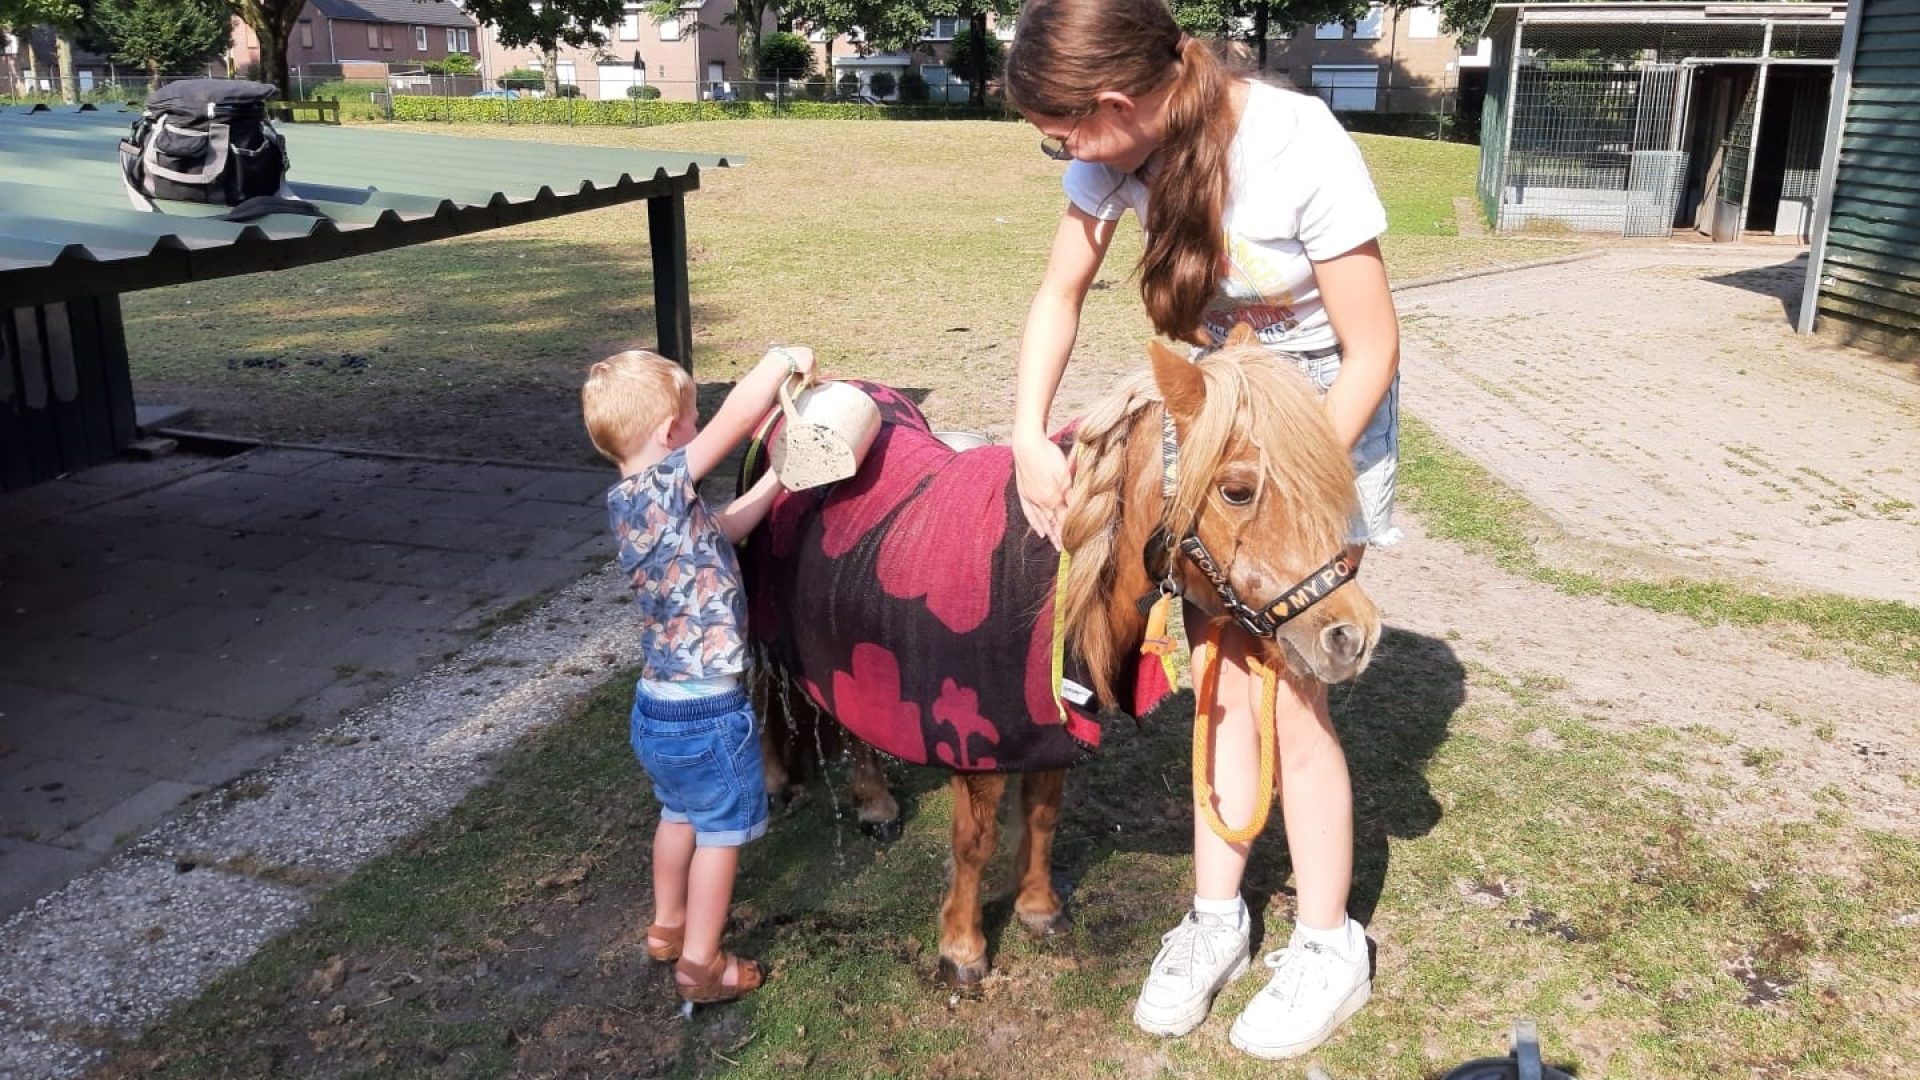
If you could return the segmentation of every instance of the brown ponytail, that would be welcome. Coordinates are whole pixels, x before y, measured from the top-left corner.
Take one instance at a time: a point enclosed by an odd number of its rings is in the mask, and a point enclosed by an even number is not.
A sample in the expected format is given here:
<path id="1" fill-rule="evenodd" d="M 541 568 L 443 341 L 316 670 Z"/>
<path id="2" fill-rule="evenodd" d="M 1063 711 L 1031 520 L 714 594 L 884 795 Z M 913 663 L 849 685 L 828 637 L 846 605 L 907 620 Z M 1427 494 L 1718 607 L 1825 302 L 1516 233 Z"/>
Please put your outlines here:
<path id="1" fill-rule="evenodd" d="M 1223 219 L 1229 195 L 1230 149 L 1240 119 L 1232 101 L 1233 74 L 1205 43 L 1186 38 L 1178 71 L 1165 103 L 1165 136 L 1151 166 L 1147 222 L 1148 242 L 1140 262 L 1141 293 L 1148 313 L 1158 333 L 1194 344 L 1207 344 L 1201 325 L 1205 308 L 1216 292 L 1225 250 Z"/>
<path id="2" fill-rule="evenodd" d="M 1231 93 L 1236 75 L 1207 45 L 1183 35 L 1163 0 L 1030 0 L 1019 16 L 1014 41 L 1006 56 L 1004 83 L 1009 104 L 1032 116 L 1076 119 L 1091 114 L 1098 94 L 1110 90 L 1138 97 L 1167 86 L 1164 139 L 1149 167 L 1148 244 L 1139 264 L 1142 299 L 1157 332 L 1176 339 L 1204 345 L 1201 317 L 1217 286 L 1225 245 L 1222 219 L 1228 199 L 1230 148 L 1239 121 Z"/>

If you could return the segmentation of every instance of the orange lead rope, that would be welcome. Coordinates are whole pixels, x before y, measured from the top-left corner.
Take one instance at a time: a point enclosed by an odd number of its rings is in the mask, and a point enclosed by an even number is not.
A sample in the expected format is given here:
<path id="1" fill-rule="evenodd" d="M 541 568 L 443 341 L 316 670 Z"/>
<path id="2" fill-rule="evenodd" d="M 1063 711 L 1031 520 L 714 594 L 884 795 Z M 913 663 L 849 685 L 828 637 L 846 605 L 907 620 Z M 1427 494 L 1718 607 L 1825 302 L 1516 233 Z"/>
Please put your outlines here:
<path id="1" fill-rule="evenodd" d="M 1214 792 L 1210 781 L 1213 746 L 1211 716 L 1219 675 L 1219 626 L 1209 621 L 1203 631 L 1204 638 L 1193 645 L 1197 705 L 1193 738 L 1193 784 L 1196 803 L 1212 831 L 1228 843 L 1246 843 L 1258 836 L 1265 827 L 1273 801 L 1276 755 L 1277 672 L 1256 656 L 1247 656 L 1249 668 L 1260 680 L 1261 692 L 1256 721 L 1259 759 L 1255 804 L 1250 822 L 1241 829 L 1230 829 L 1214 806 Z"/>

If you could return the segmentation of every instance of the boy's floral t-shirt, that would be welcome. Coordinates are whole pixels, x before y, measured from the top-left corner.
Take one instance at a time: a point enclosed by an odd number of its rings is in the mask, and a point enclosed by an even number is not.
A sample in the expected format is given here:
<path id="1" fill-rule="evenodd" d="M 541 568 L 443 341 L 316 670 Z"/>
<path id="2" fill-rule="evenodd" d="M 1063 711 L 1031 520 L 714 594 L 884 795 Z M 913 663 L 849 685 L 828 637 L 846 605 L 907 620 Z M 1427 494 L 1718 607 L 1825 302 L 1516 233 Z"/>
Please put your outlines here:
<path id="1" fill-rule="evenodd" d="M 710 678 L 739 674 L 745 670 L 746 602 L 735 552 L 700 498 L 688 468 L 684 449 L 678 449 L 648 470 L 622 480 L 607 491 L 608 521 L 617 541 L 621 568 L 629 577 L 642 625 L 643 678 L 657 681 Z"/>

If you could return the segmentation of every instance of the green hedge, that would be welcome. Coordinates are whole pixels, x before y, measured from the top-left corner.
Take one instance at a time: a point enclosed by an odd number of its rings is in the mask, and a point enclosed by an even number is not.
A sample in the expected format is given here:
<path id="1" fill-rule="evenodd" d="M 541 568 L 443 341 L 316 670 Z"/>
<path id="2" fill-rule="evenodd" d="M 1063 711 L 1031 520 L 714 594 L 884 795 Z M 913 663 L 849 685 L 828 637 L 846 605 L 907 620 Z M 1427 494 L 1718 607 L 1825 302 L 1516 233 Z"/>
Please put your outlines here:
<path id="1" fill-rule="evenodd" d="M 412 121 L 649 126 L 709 120 L 763 118 L 900 120 L 1005 118 L 1000 110 L 976 110 L 961 106 L 913 106 L 820 102 L 803 99 L 785 102 L 618 100 L 462 98 L 394 95 L 393 120 Z"/>

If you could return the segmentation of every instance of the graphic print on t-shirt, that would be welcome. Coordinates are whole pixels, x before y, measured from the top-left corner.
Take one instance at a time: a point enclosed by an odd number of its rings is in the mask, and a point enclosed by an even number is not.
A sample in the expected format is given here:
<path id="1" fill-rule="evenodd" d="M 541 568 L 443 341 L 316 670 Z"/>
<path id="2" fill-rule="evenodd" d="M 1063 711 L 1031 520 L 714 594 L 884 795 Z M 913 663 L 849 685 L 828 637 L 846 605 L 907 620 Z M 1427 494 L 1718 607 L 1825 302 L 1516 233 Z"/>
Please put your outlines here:
<path id="1" fill-rule="evenodd" d="M 1223 342 L 1236 324 L 1247 323 L 1262 344 L 1278 345 L 1301 324 L 1295 308 L 1296 301 L 1286 269 L 1287 261 L 1276 249 L 1251 243 L 1237 234 L 1227 234 L 1226 273 L 1222 274 L 1219 292 L 1202 317 L 1209 336 L 1217 343 Z"/>

